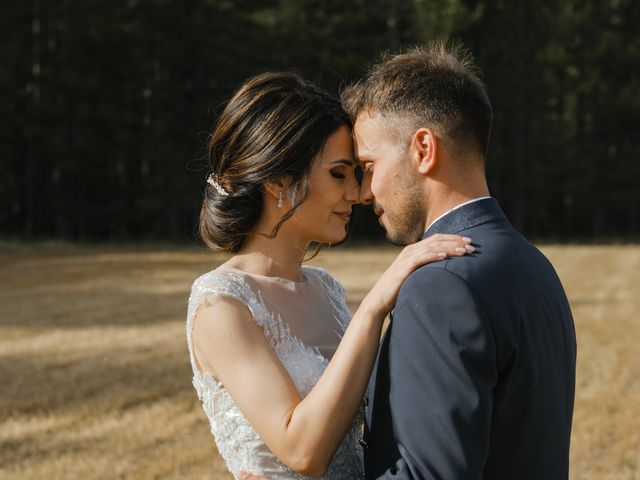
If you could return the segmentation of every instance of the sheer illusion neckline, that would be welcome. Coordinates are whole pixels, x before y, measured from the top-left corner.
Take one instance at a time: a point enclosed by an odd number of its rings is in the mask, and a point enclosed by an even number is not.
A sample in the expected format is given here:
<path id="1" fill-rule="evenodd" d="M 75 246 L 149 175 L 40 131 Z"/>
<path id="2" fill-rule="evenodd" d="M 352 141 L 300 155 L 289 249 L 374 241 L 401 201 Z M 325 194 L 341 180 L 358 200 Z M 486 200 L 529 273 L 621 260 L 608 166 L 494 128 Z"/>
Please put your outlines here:
<path id="1" fill-rule="evenodd" d="M 252 277 L 264 281 L 280 284 L 291 287 L 303 286 L 308 284 L 309 278 L 305 272 L 305 267 L 301 267 L 301 280 L 293 280 L 282 277 L 265 275 L 249 272 L 227 265 L 221 265 L 217 271 L 229 271 Z"/>

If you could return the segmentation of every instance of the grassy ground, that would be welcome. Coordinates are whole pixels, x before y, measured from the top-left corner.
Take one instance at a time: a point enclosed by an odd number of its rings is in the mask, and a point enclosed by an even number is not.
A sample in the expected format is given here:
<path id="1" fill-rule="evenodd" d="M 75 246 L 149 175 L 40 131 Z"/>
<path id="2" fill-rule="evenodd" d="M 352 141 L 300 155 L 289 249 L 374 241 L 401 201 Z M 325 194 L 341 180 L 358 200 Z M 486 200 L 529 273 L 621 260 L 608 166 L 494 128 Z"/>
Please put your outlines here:
<path id="1" fill-rule="evenodd" d="M 217 455 L 205 418 L 192 387 L 184 333 L 184 320 L 189 286 L 196 276 L 215 267 L 223 257 L 197 250 L 131 250 L 58 248 L 14 248 L 0 252 L 0 479 L 227 479 L 224 465 Z M 542 248 L 556 267 L 571 300 L 578 336 L 579 352 L 570 477 L 575 480 L 640 479 L 640 296 L 640 246 L 547 246 Z M 311 263 L 325 267 L 346 285 L 352 309 L 397 252 L 392 248 L 357 248 L 323 253 Z"/>

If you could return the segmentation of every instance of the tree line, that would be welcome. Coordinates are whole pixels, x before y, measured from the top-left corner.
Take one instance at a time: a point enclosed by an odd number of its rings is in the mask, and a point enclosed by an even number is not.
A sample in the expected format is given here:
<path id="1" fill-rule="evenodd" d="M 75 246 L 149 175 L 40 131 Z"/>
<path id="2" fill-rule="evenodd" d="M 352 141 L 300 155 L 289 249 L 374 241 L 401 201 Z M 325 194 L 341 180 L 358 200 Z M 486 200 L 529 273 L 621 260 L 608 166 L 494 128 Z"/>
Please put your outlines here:
<path id="1" fill-rule="evenodd" d="M 205 180 L 207 135 L 226 100 L 246 77 L 265 70 L 295 70 L 333 93 L 363 75 L 381 55 L 444 36 L 462 41 L 478 61 L 494 107 L 495 116 L 487 168 L 491 189 L 517 228 L 532 237 L 560 239 L 635 238 L 640 234 L 640 150 L 636 129 L 640 119 L 640 2 L 629 0 L 560 1 L 452 0 L 96 0 L 5 0 L 0 10 L 0 203 L 0 237 L 25 240 L 59 238 L 73 241 L 166 240 L 193 240 Z M 376 222 L 363 209 L 354 233 L 355 237 L 380 237 Z"/>

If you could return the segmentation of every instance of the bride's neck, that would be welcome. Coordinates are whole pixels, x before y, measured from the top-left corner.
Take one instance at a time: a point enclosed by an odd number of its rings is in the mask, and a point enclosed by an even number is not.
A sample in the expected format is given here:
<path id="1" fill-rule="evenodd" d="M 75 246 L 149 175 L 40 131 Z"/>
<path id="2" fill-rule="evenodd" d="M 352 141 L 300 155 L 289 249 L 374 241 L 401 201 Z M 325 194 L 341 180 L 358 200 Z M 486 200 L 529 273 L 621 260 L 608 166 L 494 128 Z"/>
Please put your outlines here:
<path id="1" fill-rule="evenodd" d="M 250 235 L 239 252 L 226 263 L 235 268 L 252 273 L 269 276 L 280 277 L 296 281 L 301 280 L 301 266 L 309 243 L 294 237 L 281 229 L 275 238 L 266 238 L 260 235 Z"/>

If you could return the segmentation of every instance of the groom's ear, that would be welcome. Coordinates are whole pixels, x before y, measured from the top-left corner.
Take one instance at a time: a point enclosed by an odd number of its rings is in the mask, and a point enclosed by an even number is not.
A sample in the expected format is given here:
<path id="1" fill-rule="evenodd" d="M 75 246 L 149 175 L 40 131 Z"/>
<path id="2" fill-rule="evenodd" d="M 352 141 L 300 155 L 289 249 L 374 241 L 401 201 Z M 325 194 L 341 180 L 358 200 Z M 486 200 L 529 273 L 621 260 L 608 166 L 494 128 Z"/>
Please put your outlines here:
<path id="1" fill-rule="evenodd" d="M 418 172 L 423 175 L 429 175 L 437 165 L 438 157 L 438 138 L 432 130 L 428 128 L 419 128 L 414 134 L 411 141 L 412 150 L 414 151 L 414 159 Z"/>

